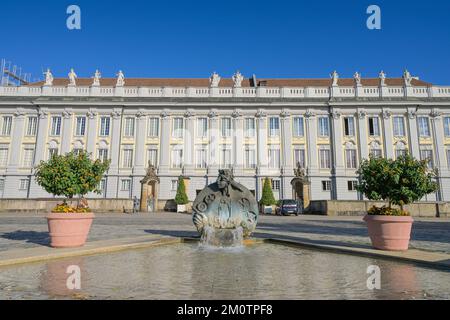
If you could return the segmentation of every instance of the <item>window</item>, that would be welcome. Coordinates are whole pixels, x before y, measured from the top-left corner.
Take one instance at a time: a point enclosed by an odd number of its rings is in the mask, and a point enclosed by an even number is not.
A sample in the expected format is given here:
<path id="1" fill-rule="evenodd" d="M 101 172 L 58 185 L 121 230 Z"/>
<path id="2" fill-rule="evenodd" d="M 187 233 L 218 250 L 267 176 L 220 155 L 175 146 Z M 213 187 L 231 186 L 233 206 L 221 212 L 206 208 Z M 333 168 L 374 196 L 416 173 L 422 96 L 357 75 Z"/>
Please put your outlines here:
<path id="1" fill-rule="evenodd" d="M 74 148 L 73 151 L 75 155 L 79 155 L 80 153 L 84 151 L 84 149 L 82 148 Z"/>
<path id="2" fill-rule="evenodd" d="M 280 189 L 280 180 L 272 179 L 271 182 L 271 186 L 273 191 L 278 191 L 279 193 Z"/>
<path id="3" fill-rule="evenodd" d="M 372 156 L 374 158 L 382 158 L 382 150 L 377 148 L 372 148 L 370 151 L 370 156 Z"/>
<path id="4" fill-rule="evenodd" d="M 231 168 L 232 166 L 232 159 L 231 146 L 227 145 L 223 145 L 221 146 L 220 157 L 220 164 L 222 168 Z"/>
<path id="5" fill-rule="evenodd" d="M 434 168 L 433 167 L 433 154 L 432 150 L 421 150 L 420 152 L 420 156 L 421 160 L 426 160 L 427 162 L 427 167 L 430 169 Z"/>
<path id="6" fill-rule="evenodd" d="M 171 180 L 171 191 L 177 191 L 178 184 L 178 180 Z"/>
<path id="7" fill-rule="evenodd" d="M 151 146 L 148 150 L 148 162 L 152 165 L 156 167 L 157 167 L 158 163 L 158 153 L 157 146 Z"/>
<path id="8" fill-rule="evenodd" d="M 329 136 L 329 118 L 327 117 L 320 117 L 318 118 L 319 130 L 319 136 L 326 137 L 324 136 Z"/>
<path id="9" fill-rule="evenodd" d="M 403 157 L 401 156 L 406 156 L 408 152 L 407 153 L 407 149 L 396 149 L 396 158 Z"/>
<path id="10" fill-rule="evenodd" d="M 322 191 L 331 191 L 331 181 L 327 180 L 323 181 L 322 182 Z"/>
<path id="11" fill-rule="evenodd" d="M 172 151 L 172 168 L 177 168 L 181 169 L 182 167 L 183 155 L 183 151 L 182 149 L 174 148 Z"/>
<path id="12" fill-rule="evenodd" d="M 331 153 L 329 149 L 321 149 L 320 151 L 319 149 L 320 164 L 320 168 L 323 169 L 330 169 L 331 167 Z"/>
<path id="13" fill-rule="evenodd" d="M 222 118 L 221 121 L 221 133 L 222 137 L 230 137 L 231 135 L 231 118 Z"/>
<path id="14" fill-rule="evenodd" d="M 418 117 L 417 121 L 418 121 L 419 136 L 422 137 L 429 137 L 430 135 L 430 131 L 428 118 L 426 117 Z"/>
<path id="15" fill-rule="evenodd" d="M 305 168 L 306 165 L 305 160 L 305 150 L 303 149 L 298 148 L 294 149 L 294 166 L 297 166 L 297 164 L 300 164 L 301 167 Z"/>
<path id="16" fill-rule="evenodd" d="M 48 159 L 51 159 L 54 155 L 58 155 L 58 148 L 54 147 L 55 148 L 49 148 L 48 151 Z"/>
<path id="17" fill-rule="evenodd" d="M 250 169 L 255 169 L 256 167 L 256 152 L 254 148 L 250 146 L 246 146 L 245 151 L 245 168 Z"/>
<path id="18" fill-rule="evenodd" d="M 152 117 L 148 119 L 148 137 L 158 137 L 159 133 L 159 118 L 153 117 Z"/>
<path id="19" fill-rule="evenodd" d="M 132 168 L 133 164 L 133 150 L 131 149 L 124 149 L 123 152 L 123 168 Z"/>
<path id="20" fill-rule="evenodd" d="M 400 116 L 394 116 L 393 119 L 393 126 L 394 136 L 399 137 L 404 137 L 405 135 L 405 129 L 404 118 Z"/>
<path id="21" fill-rule="evenodd" d="M 352 117 L 344 117 L 344 130 L 345 136 L 353 136 L 355 135 L 354 118 Z"/>
<path id="22" fill-rule="evenodd" d="M 103 149 L 98 149 L 98 159 L 104 162 L 104 161 L 108 160 L 108 149 L 102 148 Z"/>
<path id="23" fill-rule="evenodd" d="M 55 136 L 59 136 L 61 133 L 61 117 L 57 116 L 51 118 L 51 131 L 50 135 Z"/>
<path id="24" fill-rule="evenodd" d="M 202 146 L 197 147 L 196 154 L 196 168 L 203 169 L 205 169 L 207 166 L 207 149 L 206 145 L 202 145 Z"/>
<path id="25" fill-rule="evenodd" d="M 253 118 L 245 118 L 245 137 L 254 137 L 256 132 L 255 127 L 255 119 Z"/>
<path id="26" fill-rule="evenodd" d="M 109 136 L 110 132 L 110 118 L 108 117 L 101 117 L 100 120 L 100 136 Z"/>
<path id="27" fill-rule="evenodd" d="M 1 135 L 4 136 L 8 136 L 11 134 L 12 118 L 11 116 L 3 116 L 2 121 Z"/>
<path id="28" fill-rule="evenodd" d="M 203 138 L 207 137 L 208 129 L 208 119 L 206 118 L 198 118 L 197 121 L 197 137 L 202 138 Z"/>
<path id="29" fill-rule="evenodd" d="M 8 163 L 8 148 L 3 147 L 1 148 L 0 149 L 0 167 L 6 167 Z"/>
<path id="30" fill-rule="evenodd" d="M 124 136 L 127 137 L 132 137 L 134 136 L 135 126 L 135 119 L 131 117 L 126 117 L 124 123 Z"/>
<path id="31" fill-rule="evenodd" d="M 19 191 L 20 190 L 28 190 L 29 186 L 29 181 L 31 180 L 27 179 L 20 179 Z"/>
<path id="32" fill-rule="evenodd" d="M 131 179 L 122 179 L 121 182 L 121 191 L 130 191 L 131 189 Z"/>
<path id="33" fill-rule="evenodd" d="M 178 118 L 174 118 L 173 121 L 172 136 L 175 138 L 182 138 L 183 136 L 184 123 L 183 118 L 179 117 Z"/>
<path id="34" fill-rule="evenodd" d="M 269 168 L 275 169 L 280 168 L 280 151 L 279 147 L 275 146 L 271 146 L 269 149 Z"/>
<path id="35" fill-rule="evenodd" d="M 369 135 L 372 136 L 378 136 L 380 135 L 379 124 L 379 118 L 377 117 L 369 117 Z"/>
<path id="36" fill-rule="evenodd" d="M 296 137 L 303 137 L 304 135 L 304 124 L 303 117 L 294 117 L 293 120 L 293 136 Z"/>
<path id="37" fill-rule="evenodd" d="M 269 136 L 274 137 L 279 136 L 280 134 L 280 125 L 279 118 L 277 117 L 270 117 L 269 120 Z"/>
<path id="38" fill-rule="evenodd" d="M 76 117 L 76 126 L 75 135 L 78 136 L 83 136 L 85 135 L 86 127 L 86 117 L 85 117 L 79 116 L 81 117 Z"/>
<path id="39" fill-rule="evenodd" d="M 356 169 L 357 167 L 357 154 L 355 149 L 348 149 L 345 151 L 346 155 L 346 167 L 349 169 Z"/>
<path id="40" fill-rule="evenodd" d="M 4 178 L 0 178 L 0 197 L 3 197 L 5 183 L 5 179 Z"/>
<path id="41" fill-rule="evenodd" d="M 30 168 L 28 167 L 32 167 L 33 163 L 34 152 L 34 148 L 26 148 L 24 149 L 23 158 L 23 167 Z"/>
<path id="42" fill-rule="evenodd" d="M 26 134 L 28 136 L 35 136 L 37 131 L 37 117 L 28 117 L 27 129 Z"/>
<path id="43" fill-rule="evenodd" d="M 106 194 L 106 179 L 101 179 L 100 183 L 99 184 L 99 188 L 100 192 L 102 195 Z"/>
<path id="44" fill-rule="evenodd" d="M 446 137 L 450 137 L 450 117 L 444 117 L 444 133 Z"/>
<path id="45" fill-rule="evenodd" d="M 348 184 L 348 191 L 354 191 L 358 190 L 356 188 L 358 184 L 358 182 L 356 181 L 348 181 L 347 186 Z"/>

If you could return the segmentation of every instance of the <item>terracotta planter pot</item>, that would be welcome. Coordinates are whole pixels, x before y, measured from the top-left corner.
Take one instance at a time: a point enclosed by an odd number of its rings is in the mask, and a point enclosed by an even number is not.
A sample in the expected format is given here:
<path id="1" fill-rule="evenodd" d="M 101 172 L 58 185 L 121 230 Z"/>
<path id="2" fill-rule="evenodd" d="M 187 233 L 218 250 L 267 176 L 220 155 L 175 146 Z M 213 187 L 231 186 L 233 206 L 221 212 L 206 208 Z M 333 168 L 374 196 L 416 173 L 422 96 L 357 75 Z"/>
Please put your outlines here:
<path id="1" fill-rule="evenodd" d="M 47 215 L 48 225 L 51 241 L 51 246 L 57 248 L 79 247 L 85 244 L 94 216 L 94 213 L 51 213 Z"/>
<path id="2" fill-rule="evenodd" d="M 403 251 L 408 250 L 409 243 L 413 219 L 409 216 L 393 216 L 371 215 L 366 215 L 363 220 L 367 222 L 369 236 L 374 248 L 382 250 L 397 251 Z"/>

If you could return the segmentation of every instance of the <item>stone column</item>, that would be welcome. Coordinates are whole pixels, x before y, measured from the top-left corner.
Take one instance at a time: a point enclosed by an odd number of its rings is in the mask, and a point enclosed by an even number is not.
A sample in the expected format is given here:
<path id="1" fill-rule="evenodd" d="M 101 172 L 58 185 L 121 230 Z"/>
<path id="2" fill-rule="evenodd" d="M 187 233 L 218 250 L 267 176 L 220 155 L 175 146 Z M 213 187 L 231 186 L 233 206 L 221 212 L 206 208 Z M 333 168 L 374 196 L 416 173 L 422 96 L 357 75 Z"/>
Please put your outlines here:
<path id="1" fill-rule="evenodd" d="M 244 120 L 242 114 L 240 110 L 235 110 L 232 115 L 234 119 L 233 118 L 234 126 L 234 138 L 233 149 L 234 163 L 233 167 L 234 175 L 238 176 L 243 174 L 245 149 L 244 151 Z"/>
<path id="2" fill-rule="evenodd" d="M 394 159 L 393 138 L 393 134 L 391 118 L 391 114 L 390 110 L 386 109 L 384 109 L 382 113 L 383 123 L 384 149 L 386 158 L 389 158 Z"/>
<path id="3" fill-rule="evenodd" d="M 416 113 L 416 109 L 414 108 L 408 108 L 408 116 L 407 118 L 409 138 L 409 151 L 412 156 L 418 159 L 420 159 L 419 138 L 417 124 Z"/>
<path id="4" fill-rule="evenodd" d="M 161 114 L 161 126 L 160 149 L 159 174 L 168 174 L 170 165 L 170 138 L 171 134 L 170 125 L 170 118 L 168 110 L 164 110 Z"/>
<path id="5" fill-rule="evenodd" d="M 186 120 L 185 119 L 186 129 L 185 127 L 183 155 L 184 159 L 184 173 L 186 176 L 190 176 L 194 174 L 195 165 L 194 161 L 195 143 L 195 123 L 196 119 L 192 110 L 187 110 L 184 115 Z"/>
<path id="6" fill-rule="evenodd" d="M 340 110 L 336 109 L 331 109 L 331 149 L 333 162 L 332 169 L 332 181 L 333 185 L 332 190 L 332 199 L 339 200 L 340 196 L 339 194 L 341 190 L 339 187 L 338 179 L 344 175 L 345 171 L 345 167 L 343 147 L 343 139 L 342 120 Z"/>
<path id="7" fill-rule="evenodd" d="M 319 170 L 318 167 L 318 159 L 317 136 L 317 119 L 315 114 L 311 110 L 307 110 L 305 116 L 305 120 L 307 143 L 307 154 L 308 152 L 307 159 L 307 171 L 311 177 L 312 176 L 317 175 Z"/>
<path id="8" fill-rule="evenodd" d="M 36 139 L 35 155 L 34 160 L 34 165 L 37 165 L 42 160 L 46 159 L 45 153 L 46 151 L 46 146 L 48 131 L 48 124 L 49 120 L 48 115 L 48 110 L 40 109 L 38 113 L 38 127 Z"/>
<path id="9" fill-rule="evenodd" d="M 291 116 L 288 110 L 283 110 L 281 114 L 281 136 L 282 158 L 282 175 L 293 176 L 293 168 L 294 168 L 292 152 L 292 135 Z"/>
<path id="10" fill-rule="evenodd" d="M 88 121 L 87 130 L 87 152 L 93 154 L 95 159 L 95 148 L 97 133 L 97 118 L 98 114 L 96 110 L 92 109 L 87 113 L 87 123 Z"/>
<path id="11" fill-rule="evenodd" d="M 63 155 L 71 151 L 71 144 L 73 132 L 72 133 L 73 119 L 73 114 L 72 110 L 70 110 L 66 109 L 63 113 L 62 133 L 61 146 L 61 154 Z"/>
<path id="12" fill-rule="evenodd" d="M 38 111 L 38 119 L 36 140 L 34 160 L 34 166 L 38 165 L 41 160 L 46 160 L 46 155 L 47 149 L 46 147 L 47 143 L 48 127 L 49 121 L 48 110 L 40 108 Z M 42 189 L 36 182 L 33 177 L 30 182 L 30 193 L 34 198 L 41 197 L 52 197 Z"/>
<path id="13" fill-rule="evenodd" d="M 259 176 L 263 176 L 267 174 L 268 164 L 268 157 L 267 134 L 267 116 L 264 110 L 259 110 L 256 114 L 257 122 L 256 126 L 257 132 L 257 173 Z"/>
<path id="14" fill-rule="evenodd" d="M 359 140 L 358 138 L 359 144 L 360 155 L 359 160 L 370 158 L 369 157 L 368 143 L 367 128 L 367 114 L 365 110 L 363 109 L 359 109 L 358 112 L 358 120 Z"/>
<path id="15" fill-rule="evenodd" d="M 24 132 L 24 126 L 26 117 L 24 111 L 19 108 L 14 114 L 14 121 L 12 134 L 11 139 L 12 143 L 10 145 L 9 164 L 7 167 L 7 173 L 16 173 L 21 164 L 21 155 L 22 143 Z M 8 188 L 5 188 L 6 192 Z"/>
<path id="16" fill-rule="evenodd" d="M 442 180 L 441 178 L 443 173 L 447 172 L 446 151 L 444 147 L 443 148 L 445 139 L 443 123 L 442 118 L 442 113 L 438 109 L 434 109 L 431 113 L 431 122 L 433 135 L 434 159 L 434 165 L 438 170 L 439 175 L 438 178 L 439 188 L 437 192 L 437 201 L 448 201 L 450 198 L 446 195 L 448 197 L 446 200 L 443 191 Z"/>
<path id="17" fill-rule="evenodd" d="M 111 138 L 111 142 L 108 153 L 111 160 L 110 168 L 107 173 L 108 177 L 107 198 L 117 198 L 118 194 L 119 182 L 118 173 L 119 175 L 120 148 L 121 148 L 122 124 L 122 108 L 115 108 L 111 114 L 111 126 L 110 130 Z M 95 149 L 95 143 L 94 146 Z"/>
<path id="18" fill-rule="evenodd" d="M 210 139 L 209 148 L 209 158 L 208 171 L 208 175 L 215 178 L 217 176 L 220 163 L 220 150 L 219 146 L 220 138 L 220 130 L 218 114 L 217 110 L 211 110 L 208 115 L 210 119 L 209 122 L 210 123 L 209 130 Z"/>
<path id="19" fill-rule="evenodd" d="M 141 110 L 136 115 L 136 122 L 135 143 L 136 141 L 135 150 L 135 158 L 134 156 L 135 162 L 134 171 L 135 175 L 144 176 L 146 167 L 145 160 L 145 155 L 147 151 L 145 148 L 145 143 L 147 134 L 146 133 L 146 124 L 147 118 Z"/>

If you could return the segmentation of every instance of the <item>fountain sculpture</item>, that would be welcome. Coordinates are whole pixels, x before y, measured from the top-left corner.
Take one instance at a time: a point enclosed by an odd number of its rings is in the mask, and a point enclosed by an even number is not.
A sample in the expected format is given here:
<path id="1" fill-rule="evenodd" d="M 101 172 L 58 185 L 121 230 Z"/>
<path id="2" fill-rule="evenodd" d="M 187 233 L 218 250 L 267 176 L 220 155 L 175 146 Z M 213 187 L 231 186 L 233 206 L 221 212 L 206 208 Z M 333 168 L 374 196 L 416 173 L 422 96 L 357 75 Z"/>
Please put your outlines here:
<path id="1" fill-rule="evenodd" d="M 202 236 L 203 241 L 213 245 L 224 246 L 234 245 L 239 242 L 242 242 L 242 238 L 249 237 L 256 227 L 258 215 L 258 207 L 256 199 L 248 189 L 235 181 L 231 170 L 219 170 L 219 175 L 216 182 L 209 185 L 200 192 L 193 203 L 193 221 L 198 231 Z"/>

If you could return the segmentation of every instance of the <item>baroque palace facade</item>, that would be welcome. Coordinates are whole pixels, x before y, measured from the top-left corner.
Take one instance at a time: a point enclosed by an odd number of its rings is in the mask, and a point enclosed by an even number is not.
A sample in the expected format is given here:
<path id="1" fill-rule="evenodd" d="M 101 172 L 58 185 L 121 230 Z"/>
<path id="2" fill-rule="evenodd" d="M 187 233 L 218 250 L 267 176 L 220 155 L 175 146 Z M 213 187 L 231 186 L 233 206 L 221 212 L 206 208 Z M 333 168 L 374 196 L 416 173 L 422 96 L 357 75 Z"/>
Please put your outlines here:
<path id="1" fill-rule="evenodd" d="M 197 192 L 216 179 L 219 168 L 231 168 L 236 179 L 260 198 L 263 178 L 270 177 L 276 198 L 287 199 L 295 197 L 291 183 L 297 163 L 305 169 L 311 200 L 361 200 L 362 196 L 355 190 L 359 162 L 370 155 L 394 158 L 409 151 L 415 158 L 428 159 L 430 168 L 438 169 L 440 191 L 423 199 L 430 201 L 450 201 L 450 87 L 433 85 L 413 77 L 406 70 L 401 78 L 387 78 L 383 71 L 378 78 L 362 78 L 357 72 L 352 78 L 340 79 L 336 71 L 328 79 L 269 79 L 245 78 L 238 72 L 226 80 L 215 73 L 208 79 L 126 79 L 121 71 L 116 78 L 101 78 L 98 70 L 92 78 L 78 78 L 72 69 L 67 79 L 54 78 L 48 69 L 45 81 L 16 87 L 8 86 L 0 87 L 0 196 L 4 198 L 50 198 L 33 180 L 33 167 L 53 154 L 85 149 L 97 158 L 111 159 L 111 166 L 101 184 L 102 194 L 89 196 L 110 199 L 140 197 L 141 183 L 149 163 L 156 167 L 159 179 L 158 194 L 160 206 L 175 197 L 178 176 L 189 177 L 188 195 L 194 201 Z"/>

